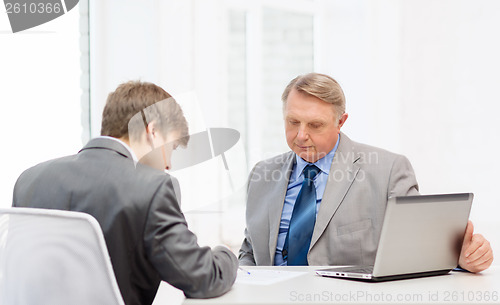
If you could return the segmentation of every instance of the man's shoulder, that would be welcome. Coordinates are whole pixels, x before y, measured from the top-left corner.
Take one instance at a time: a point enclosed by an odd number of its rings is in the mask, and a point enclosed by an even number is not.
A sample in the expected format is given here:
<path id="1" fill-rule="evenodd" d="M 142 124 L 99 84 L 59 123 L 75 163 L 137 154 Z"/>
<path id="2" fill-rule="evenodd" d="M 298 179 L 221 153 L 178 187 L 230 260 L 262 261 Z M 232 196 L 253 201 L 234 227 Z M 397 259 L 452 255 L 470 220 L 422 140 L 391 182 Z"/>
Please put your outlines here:
<path id="1" fill-rule="evenodd" d="M 150 166 L 139 163 L 138 164 L 137 162 L 135 171 L 137 172 L 137 176 L 138 180 L 149 181 L 155 181 L 159 183 L 171 182 L 171 181 L 176 179 L 168 173 L 164 171 L 150 167 Z"/>
<path id="2" fill-rule="evenodd" d="M 66 163 L 71 162 L 75 159 L 76 155 L 70 155 L 68 156 L 60 157 L 41 162 L 28 168 L 22 172 L 23 173 L 19 176 L 21 177 L 34 174 L 34 173 L 38 173 L 43 172 L 43 171 Z"/>
<path id="3" fill-rule="evenodd" d="M 254 170 L 264 169 L 268 170 L 273 169 L 279 169 L 293 161 L 294 154 L 291 150 L 287 152 L 283 153 L 257 162 L 255 166 L 254 165 Z"/>
<path id="4" fill-rule="evenodd" d="M 13 204 L 18 199 L 24 198 L 28 193 L 32 197 L 31 190 L 35 185 L 37 188 L 48 189 L 45 185 L 57 183 L 62 179 L 66 179 L 66 173 L 60 165 L 66 163 L 75 158 L 75 154 L 70 156 L 60 157 L 39 163 L 26 169 L 19 175 L 14 186 L 13 195 Z M 50 192 L 45 191 L 45 194 L 49 194 Z"/>
<path id="5" fill-rule="evenodd" d="M 288 179 L 288 178 L 293 167 L 294 157 L 294 153 L 291 151 L 284 153 L 260 161 L 255 165 L 250 173 L 248 183 L 251 184 L 258 183 L 260 185 L 261 182 L 278 181 L 282 179 Z"/>
<path id="6" fill-rule="evenodd" d="M 169 175 L 164 172 L 139 163 L 135 164 L 132 159 L 119 154 L 114 153 L 110 150 L 96 149 L 93 155 L 84 157 L 81 153 L 61 157 L 42 162 L 31 167 L 22 172 L 17 182 L 30 181 L 34 179 L 52 178 L 63 179 L 71 172 L 70 176 L 77 175 L 81 175 L 83 179 L 93 179 L 96 183 L 106 179 L 105 177 L 114 176 L 113 180 L 117 183 L 132 183 L 140 185 L 162 184 L 171 180 Z"/>
<path id="7" fill-rule="evenodd" d="M 342 134 L 341 139 L 341 145 L 337 152 L 340 156 L 345 158 L 347 154 L 353 154 L 352 158 L 355 160 L 357 159 L 359 163 L 373 163 L 370 161 L 383 162 L 388 162 L 392 163 L 397 159 L 407 159 L 404 155 L 393 152 L 386 149 L 367 144 L 362 143 L 354 141 L 347 137 L 346 135 Z"/>

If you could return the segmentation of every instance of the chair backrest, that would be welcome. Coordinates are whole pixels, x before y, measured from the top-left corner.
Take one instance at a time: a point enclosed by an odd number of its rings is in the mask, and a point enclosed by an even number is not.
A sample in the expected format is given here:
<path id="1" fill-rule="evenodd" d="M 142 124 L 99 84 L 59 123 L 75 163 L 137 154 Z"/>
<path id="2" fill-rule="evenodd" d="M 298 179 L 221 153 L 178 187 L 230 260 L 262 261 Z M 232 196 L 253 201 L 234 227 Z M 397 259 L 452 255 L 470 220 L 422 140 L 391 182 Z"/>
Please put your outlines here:
<path id="1" fill-rule="evenodd" d="M 96 219 L 85 213 L 44 209 L 20 208 L 0 209 L 0 305 L 93 305 L 98 304 L 115 305 L 124 305 L 114 274 L 102 231 Z"/>

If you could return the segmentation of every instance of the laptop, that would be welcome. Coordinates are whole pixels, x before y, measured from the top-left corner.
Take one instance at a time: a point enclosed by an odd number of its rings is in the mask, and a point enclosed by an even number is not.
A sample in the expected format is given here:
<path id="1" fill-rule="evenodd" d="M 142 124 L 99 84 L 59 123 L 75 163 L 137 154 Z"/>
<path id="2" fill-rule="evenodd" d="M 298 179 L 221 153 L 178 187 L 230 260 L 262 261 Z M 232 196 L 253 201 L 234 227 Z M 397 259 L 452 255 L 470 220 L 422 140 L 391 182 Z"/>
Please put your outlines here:
<path id="1" fill-rule="evenodd" d="M 375 282 L 446 274 L 457 267 L 462 244 L 473 198 L 473 193 L 459 193 L 455 194 L 429 195 L 398 197 L 392 197 L 388 201 L 375 260 L 374 266 L 358 266 L 338 267 L 316 270 L 316 274 L 323 276 Z"/>

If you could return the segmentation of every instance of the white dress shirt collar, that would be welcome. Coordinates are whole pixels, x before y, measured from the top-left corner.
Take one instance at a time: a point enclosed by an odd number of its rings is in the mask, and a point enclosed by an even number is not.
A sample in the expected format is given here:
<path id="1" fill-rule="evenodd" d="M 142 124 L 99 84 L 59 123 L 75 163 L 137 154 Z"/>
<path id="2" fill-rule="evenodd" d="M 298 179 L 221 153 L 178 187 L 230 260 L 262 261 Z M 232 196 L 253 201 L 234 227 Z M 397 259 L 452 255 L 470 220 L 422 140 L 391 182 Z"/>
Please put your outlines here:
<path id="1" fill-rule="evenodd" d="M 110 139 L 115 141 L 119 143 L 125 147 L 129 152 L 131 155 L 134 162 L 134 165 L 136 165 L 138 161 L 136 154 L 133 151 L 126 143 L 117 138 L 108 136 L 100 136 L 96 138 Z"/>

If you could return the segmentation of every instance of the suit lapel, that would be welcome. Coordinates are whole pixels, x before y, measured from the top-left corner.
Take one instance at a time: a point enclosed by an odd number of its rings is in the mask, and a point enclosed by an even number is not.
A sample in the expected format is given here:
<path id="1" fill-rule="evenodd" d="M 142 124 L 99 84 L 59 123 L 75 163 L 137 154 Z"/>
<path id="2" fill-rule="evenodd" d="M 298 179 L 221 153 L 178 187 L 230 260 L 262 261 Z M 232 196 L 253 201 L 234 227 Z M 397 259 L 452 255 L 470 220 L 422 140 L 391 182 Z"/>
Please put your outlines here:
<path id="1" fill-rule="evenodd" d="M 271 261 L 271 265 L 273 265 L 277 242 L 283 207 L 287 189 L 289 180 L 294 164 L 294 153 L 290 152 L 282 164 L 279 164 L 278 167 L 271 171 L 271 181 L 274 181 L 273 176 L 273 172 L 278 172 L 282 179 L 276 179 L 279 181 L 269 182 L 273 184 L 269 189 L 271 190 L 267 196 L 266 201 L 270 203 L 268 205 L 269 209 L 268 214 L 270 231 L 269 250 Z"/>
<path id="2" fill-rule="evenodd" d="M 359 170 L 359 166 L 355 162 L 359 159 L 359 155 L 353 150 L 351 140 L 341 132 L 339 145 L 332 162 L 327 182 L 318 214 L 312 237 L 310 248 L 311 249 L 323 233 L 340 205 L 353 182 L 354 181 Z"/>

